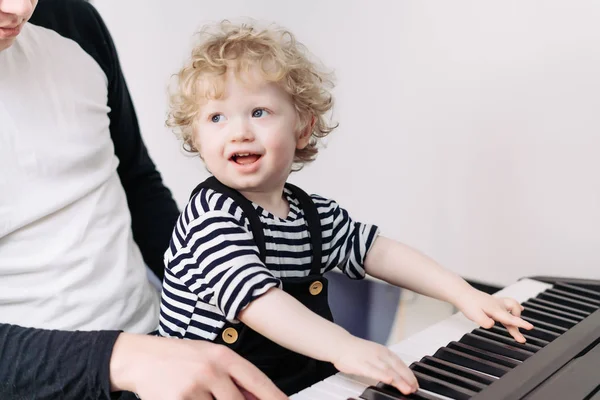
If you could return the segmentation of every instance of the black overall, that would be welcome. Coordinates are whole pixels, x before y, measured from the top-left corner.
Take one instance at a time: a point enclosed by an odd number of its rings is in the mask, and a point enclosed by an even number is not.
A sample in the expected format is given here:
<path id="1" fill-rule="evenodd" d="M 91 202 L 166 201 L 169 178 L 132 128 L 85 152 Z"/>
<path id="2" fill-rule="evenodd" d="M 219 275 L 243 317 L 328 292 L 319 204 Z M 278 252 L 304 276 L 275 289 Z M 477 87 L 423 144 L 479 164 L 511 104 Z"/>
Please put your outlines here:
<path id="1" fill-rule="evenodd" d="M 261 369 L 287 395 L 293 394 L 337 372 L 332 364 L 307 357 L 280 346 L 241 323 L 233 324 L 227 321 L 215 342 L 229 347 Z M 321 275 L 321 261 L 322 247 L 320 219 L 316 207 L 307 193 L 292 184 L 286 183 L 286 186 L 299 201 L 308 225 L 313 255 L 309 276 L 298 278 L 281 278 L 283 290 L 295 298 L 312 311 L 329 321 L 333 320 L 327 297 L 327 279 Z M 244 214 L 248 218 L 255 242 L 259 250 L 261 259 L 266 265 L 266 248 L 262 224 L 252 203 L 237 191 L 224 185 L 214 177 L 210 177 L 194 189 L 192 196 L 203 188 L 209 188 L 229 197 L 242 208 Z M 277 316 L 273 316 L 274 323 L 278 323 Z M 279 323 L 286 323 L 282 319 Z"/>

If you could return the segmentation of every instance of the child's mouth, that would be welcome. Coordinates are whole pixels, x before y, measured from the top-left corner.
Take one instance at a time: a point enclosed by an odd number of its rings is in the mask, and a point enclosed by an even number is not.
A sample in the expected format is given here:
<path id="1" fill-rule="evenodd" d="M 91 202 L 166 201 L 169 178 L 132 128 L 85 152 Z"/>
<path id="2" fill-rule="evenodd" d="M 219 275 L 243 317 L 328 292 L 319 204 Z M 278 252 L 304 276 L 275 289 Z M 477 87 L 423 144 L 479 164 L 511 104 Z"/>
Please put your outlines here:
<path id="1" fill-rule="evenodd" d="M 248 165 L 253 163 L 257 161 L 261 156 L 256 154 L 246 153 L 236 153 L 238 154 L 234 154 L 231 158 L 231 162 L 232 161 L 240 165 Z"/>

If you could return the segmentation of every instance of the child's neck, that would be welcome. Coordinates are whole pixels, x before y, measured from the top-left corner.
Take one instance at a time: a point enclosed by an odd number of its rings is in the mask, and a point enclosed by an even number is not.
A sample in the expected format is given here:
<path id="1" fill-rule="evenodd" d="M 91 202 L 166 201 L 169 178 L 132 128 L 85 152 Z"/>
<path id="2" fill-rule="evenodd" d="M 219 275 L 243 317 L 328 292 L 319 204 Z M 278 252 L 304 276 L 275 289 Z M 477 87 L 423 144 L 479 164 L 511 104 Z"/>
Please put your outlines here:
<path id="1" fill-rule="evenodd" d="M 245 191 L 241 193 L 249 200 L 260 206 L 267 211 L 276 216 L 283 219 L 287 218 L 289 211 L 289 205 L 287 200 L 283 194 L 283 190 L 279 191 L 267 192 L 259 192 Z"/>

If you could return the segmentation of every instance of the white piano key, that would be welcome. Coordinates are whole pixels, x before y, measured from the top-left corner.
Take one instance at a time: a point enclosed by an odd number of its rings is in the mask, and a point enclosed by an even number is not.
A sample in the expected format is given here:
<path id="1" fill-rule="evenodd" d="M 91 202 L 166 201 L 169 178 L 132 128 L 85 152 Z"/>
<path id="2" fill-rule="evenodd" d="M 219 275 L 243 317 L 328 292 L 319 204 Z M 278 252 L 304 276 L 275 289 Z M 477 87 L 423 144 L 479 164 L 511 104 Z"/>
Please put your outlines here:
<path id="1" fill-rule="evenodd" d="M 450 317 L 390 347 L 390 349 L 400 357 L 407 366 L 427 355 L 432 355 L 440 348 L 445 346 L 451 341 L 457 341 L 465 334 L 470 332 L 479 326 L 466 318 L 461 312 Z M 346 393 L 355 393 L 356 399 L 370 385 L 375 385 L 379 382 L 362 377 L 353 376 L 346 374 L 339 373 L 325 380 L 329 385 L 320 385 L 320 382 L 290 397 L 294 400 L 330 400 L 347 399 Z M 512 297 L 521 303 L 552 287 L 552 285 L 528 279 L 523 279 L 497 292 L 493 296 L 502 297 Z M 337 392 L 331 392 L 334 386 L 341 386 L 340 397 Z M 428 392 L 443 399 L 449 399 L 434 393 Z"/>
<path id="2" fill-rule="evenodd" d="M 345 400 L 349 397 L 353 397 L 358 396 L 363 392 L 359 391 L 352 390 L 332 384 L 332 383 L 325 380 L 318 383 L 312 386 L 313 389 L 317 390 L 322 392 L 333 400 L 334 399 Z"/>
<path id="3" fill-rule="evenodd" d="M 526 301 L 528 299 L 537 295 L 547 289 L 551 288 L 553 285 L 529 279 L 523 279 L 509 286 L 502 289 L 493 295 L 499 297 L 511 297 L 515 299 L 520 302 Z"/>
<path id="4" fill-rule="evenodd" d="M 323 399 L 318 392 L 312 392 L 312 388 L 308 388 L 303 391 L 300 395 L 295 395 L 291 397 L 290 398 L 290 399 L 295 400 L 331 400 L 329 399 Z"/>
<path id="5" fill-rule="evenodd" d="M 343 374 L 339 373 L 328 378 L 325 381 L 337 386 L 356 393 L 359 395 L 364 389 L 366 385 L 364 383 L 349 379 L 345 379 Z"/>
<path id="6" fill-rule="evenodd" d="M 343 379 L 360 384 L 365 386 L 372 385 L 376 384 L 378 382 L 376 380 L 362 376 L 344 373 L 339 373 L 336 375 Z"/>
<path id="7" fill-rule="evenodd" d="M 321 397 L 318 396 L 323 395 L 317 391 L 313 391 L 312 387 L 303 390 L 289 397 L 292 400 L 331 400 L 331 398 L 329 399 Z"/>

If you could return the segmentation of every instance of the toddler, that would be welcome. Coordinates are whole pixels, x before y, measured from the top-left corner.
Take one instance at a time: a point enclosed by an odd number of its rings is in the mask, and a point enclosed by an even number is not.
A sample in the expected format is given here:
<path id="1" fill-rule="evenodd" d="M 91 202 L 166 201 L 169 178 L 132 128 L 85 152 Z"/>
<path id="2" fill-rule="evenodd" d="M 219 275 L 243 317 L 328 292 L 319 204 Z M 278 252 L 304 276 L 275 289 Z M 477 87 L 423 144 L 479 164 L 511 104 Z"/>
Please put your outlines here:
<path id="1" fill-rule="evenodd" d="M 362 279 L 367 274 L 399 286 L 452 303 L 469 318 L 481 326 L 490 328 L 496 320 L 504 324 L 518 342 L 526 341 L 517 328 L 531 329 L 532 325 L 520 318 L 521 306 L 514 299 L 496 298 L 474 289 L 458 276 L 412 248 L 381 235 L 376 226 L 355 221 L 333 200 L 317 195 L 309 195 L 299 188 L 286 182 L 290 173 L 316 158 L 318 142 L 336 127 L 325 118 L 332 106 L 330 79 L 310 59 L 304 47 L 288 32 L 279 28 L 260 28 L 252 24 L 236 25 L 225 21 L 205 32 L 204 40 L 194 48 L 190 60 L 179 72 L 168 122 L 180 136 L 188 151 L 197 152 L 212 176 L 194 190 L 176 225 L 166 254 L 159 331 L 163 336 L 214 341 L 230 347 L 258 366 L 287 394 L 292 394 L 338 371 L 365 376 L 393 385 L 406 395 L 419 388 L 415 377 L 398 356 L 384 346 L 352 336 L 333 322 L 327 299 L 327 280 L 323 275 L 336 267 L 351 279 Z"/>

